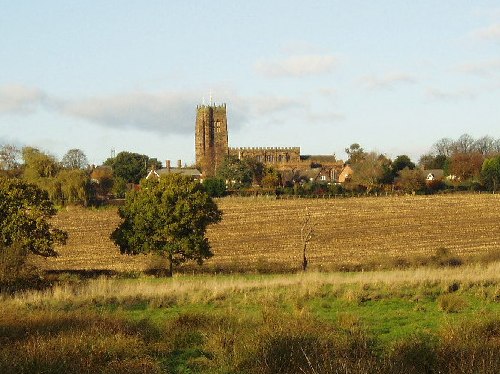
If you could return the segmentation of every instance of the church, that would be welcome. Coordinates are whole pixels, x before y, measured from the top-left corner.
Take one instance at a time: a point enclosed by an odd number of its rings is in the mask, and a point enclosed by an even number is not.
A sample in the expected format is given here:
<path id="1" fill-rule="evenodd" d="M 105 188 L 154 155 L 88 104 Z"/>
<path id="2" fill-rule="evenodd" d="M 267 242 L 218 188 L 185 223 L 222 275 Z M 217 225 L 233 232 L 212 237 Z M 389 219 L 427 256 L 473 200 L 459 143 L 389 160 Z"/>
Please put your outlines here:
<path id="1" fill-rule="evenodd" d="M 302 174 L 306 175 L 307 180 L 329 182 L 339 182 L 339 177 L 345 163 L 337 160 L 334 155 L 301 155 L 299 147 L 229 147 L 228 137 L 227 109 L 226 104 L 219 105 L 211 104 L 209 105 L 198 105 L 196 109 L 195 142 L 196 164 L 202 171 L 203 178 L 215 176 L 218 168 L 226 156 L 230 155 L 241 159 L 252 158 L 266 165 L 271 165 L 281 172 L 285 179 L 294 180 Z"/>

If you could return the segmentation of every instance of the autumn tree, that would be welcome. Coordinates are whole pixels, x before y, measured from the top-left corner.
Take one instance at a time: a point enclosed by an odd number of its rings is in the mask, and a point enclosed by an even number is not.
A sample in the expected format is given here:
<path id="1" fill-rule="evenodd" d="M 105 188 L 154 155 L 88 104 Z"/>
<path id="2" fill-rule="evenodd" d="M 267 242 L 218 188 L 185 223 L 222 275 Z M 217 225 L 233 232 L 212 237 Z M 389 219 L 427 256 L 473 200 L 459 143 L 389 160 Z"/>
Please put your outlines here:
<path id="1" fill-rule="evenodd" d="M 97 196 L 102 198 L 106 198 L 110 193 L 112 189 L 114 184 L 114 180 L 113 171 L 111 167 L 107 166 L 100 166 L 93 169 L 90 175 L 92 185 L 94 189 Z"/>
<path id="2" fill-rule="evenodd" d="M 452 155 L 450 163 L 451 165 L 450 172 L 458 177 L 463 181 L 479 177 L 483 163 L 484 157 L 481 153 L 477 152 L 473 152 L 471 153 L 456 153 Z"/>
<path id="3" fill-rule="evenodd" d="M 122 254 L 142 254 L 151 253 L 159 255 L 169 261 L 169 275 L 173 274 L 173 267 L 189 260 L 195 260 L 200 264 L 212 255 L 208 240 L 205 236 L 207 226 L 219 222 L 222 217 L 222 213 L 199 182 L 178 174 L 169 174 L 158 179 L 142 180 L 140 190 L 130 192 L 127 196 L 125 205 L 119 209 L 119 214 L 123 221 L 116 230 L 110 236 L 119 247 Z"/>
<path id="4" fill-rule="evenodd" d="M 386 158 L 374 152 L 365 153 L 364 157 L 351 165 L 353 172 L 351 180 L 351 183 L 364 187 L 368 193 L 380 186 L 380 180 L 383 176 L 384 169 L 382 164 L 385 162 Z"/>
<path id="5" fill-rule="evenodd" d="M 405 168 L 399 171 L 398 174 L 399 177 L 397 183 L 397 188 L 398 188 L 406 192 L 414 193 L 421 190 L 425 188 L 425 179 L 423 174 L 421 170 L 415 169 L 410 169 L 409 167 L 405 167 Z"/>

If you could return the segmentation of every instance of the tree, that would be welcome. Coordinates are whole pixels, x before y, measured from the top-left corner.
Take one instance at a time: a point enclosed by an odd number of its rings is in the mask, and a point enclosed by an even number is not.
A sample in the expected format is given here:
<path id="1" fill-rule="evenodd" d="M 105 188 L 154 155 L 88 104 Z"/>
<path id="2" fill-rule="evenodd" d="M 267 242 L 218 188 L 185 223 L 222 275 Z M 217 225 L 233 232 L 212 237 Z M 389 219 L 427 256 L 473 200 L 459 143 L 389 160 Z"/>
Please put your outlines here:
<path id="1" fill-rule="evenodd" d="M 346 154 L 348 155 L 348 160 L 345 162 L 348 164 L 353 164 L 357 162 L 362 160 L 366 154 L 361 146 L 357 143 L 354 143 L 349 146 L 350 147 L 345 149 Z"/>
<path id="2" fill-rule="evenodd" d="M 381 158 L 382 157 L 374 152 L 366 153 L 362 159 L 351 165 L 353 170 L 353 174 L 351 179 L 351 183 L 359 185 L 365 187 L 368 193 L 380 185 L 380 180 L 383 175 L 383 162 L 385 161 L 385 157 Z"/>
<path id="3" fill-rule="evenodd" d="M 161 163 L 154 159 L 150 159 L 147 155 L 143 155 L 124 151 L 119 153 L 113 158 L 109 158 L 105 161 L 104 165 L 112 167 L 115 177 L 123 179 L 127 183 L 139 184 L 140 180 L 146 177 L 149 168 L 153 167 L 156 168 L 161 168 Z"/>
<path id="4" fill-rule="evenodd" d="M 85 154 L 82 150 L 78 149 L 70 149 L 63 157 L 61 161 L 62 166 L 67 169 L 86 169 L 89 165 L 87 158 Z"/>
<path id="5" fill-rule="evenodd" d="M 303 257 L 302 266 L 303 271 L 307 270 L 308 263 L 307 252 L 307 247 L 310 242 L 313 238 L 315 225 L 312 221 L 312 217 L 308 209 L 306 209 L 306 214 L 301 228 L 300 237 L 301 237 Z"/>
<path id="6" fill-rule="evenodd" d="M 432 169 L 448 169 L 449 159 L 447 156 L 439 154 L 434 156 L 435 155 L 429 154 L 425 154 L 420 157 L 419 162 L 419 166 L 427 170 Z"/>
<path id="7" fill-rule="evenodd" d="M 26 147 L 22 149 L 22 157 L 24 162 L 25 168 L 24 173 L 24 177 L 31 182 L 35 182 L 41 178 L 48 178 L 55 177 L 59 171 L 60 167 L 56 159 L 51 155 L 45 153 L 35 148 L 30 147 Z"/>
<path id="8" fill-rule="evenodd" d="M 254 176 L 253 170 L 249 164 L 234 156 L 226 156 L 222 162 L 217 171 L 217 177 L 227 181 L 229 185 L 235 188 L 246 187 L 250 186 L 253 180 Z"/>
<path id="9" fill-rule="evenodd" d="M 78 169 L 61 170 L 55 179 L 60 184 L 61 203 L 65 204 L 69 203 L 73 204 L 78 203 L 86 206 L 90 200 L 91 190 L 90 177 L 86 171 Z"/>
<path id="10" fill-rule="evenodd" d="M 490 158 L 484 160 L 481 171 L 481 178 L 486 187 L 493 192 L 497 191 L 498 187 L 500 183 L 500 155 Z"/>
<path id="11" fill-rule="evenodd" d="M 49 219 L 56 214 L 56 210 L 48 197 L 47 192 L 39 188 L 35 185 L 16 179 L 7 179 L 0 176 L 0 242 L 3 246 L 10 247 L 14 245 L 21 249 L 24 254 L 31 253 L 45 257 L 58 255 L 54 248 L 55 243 L 64 244 L 67 239 L 67 233 L 54 227 L 50 224 Z"/>
<path id="12" fill-rule="evenodd" d="M 406 192 L 414 192 L 422 190 L 425 186 L 425 181 L 424 176 L 421 170 L 415 169 L 411 169 L 408 166 L 398 172 L 399 178 L 396 186 Z"/>
<path id="13" fill-rule="evenodd" d="M 454 153 L 455 147 L 455 143 L 452 139 L 448 138 L 443 138 L 439 140 L 432 147 L 435 154 L 444 156 L 449 157 Z"/>
<path id="14" fill-rule="evenodd" d="M 207 178 L 203 180 L 203 185 L 205 189 L 210 197 L 221 197 L 225 195 L 226 193 L 226 185 L 224 180 L 217 178 Z"/>
<path id="15" fill-rule="evenodd" d="M 483 163 L 484 157 L 481 153 L 477 152 L 473 152 L 469 153 L 455 153 L 451 158 L 451 173 L 459 177 L 463 181 L 470 179 L 479 177 Z"/>
<path id="16" fill-rule="evenodd" d="M 142 181 L 140 190 L 130 192 L 127 196 L 125 205 L 119 209 L 119 214 L 123 221 L 116 230 L 112 233 L 111 237 L 119 247 L 122 254 L 141 254 L 152 253 L 157 254 L 167 259 L 169 263 L 169 274 L 172 275 L 174 266 L 189 260 L 195 260 L 200 264 L 206 259 L 212 256 L 209 243 L 205 235 L 207 226 L 221 221 L 222 214 L 213 200 L 208 195 L 200 183 L 189 178 L 178 174 L 171 174 L 162 177 L 158 180 L 154 178 Z"/>
<path id="17" fill-rule="evenodd" d="M 5 171 L 10 174 L 19 169 L 20 165 L 19 160 L 21 154 L 20 150 L 16 147 L 12 145 L 5 144 L 0 147 L 0 170 Z"/>
<path id="18" fill-rule="evenodd" d="M 101 166 L 93 169 L 90 176 L 92 185 L 97 196 L 100 197 L 106 198 L 112 190 L 114 183 L 113 171 L 111 167 L 107 166 Z"/>

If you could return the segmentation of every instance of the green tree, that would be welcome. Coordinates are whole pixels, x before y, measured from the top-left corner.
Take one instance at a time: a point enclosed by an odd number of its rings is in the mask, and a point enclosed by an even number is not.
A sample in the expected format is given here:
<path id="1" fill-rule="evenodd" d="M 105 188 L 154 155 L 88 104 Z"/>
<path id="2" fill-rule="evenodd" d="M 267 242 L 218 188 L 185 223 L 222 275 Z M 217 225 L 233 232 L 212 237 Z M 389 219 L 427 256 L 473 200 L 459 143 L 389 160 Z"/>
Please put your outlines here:
<path id="1" fill-rule="evenodd" d="M 115 177 L 123 179 L 127 183 L 133 183 L 138 184 L 141 179 L 145 178 L 149 169 L 153 167 L 160 169 L 162 164 L 155 159 L 151 159 L 146 155 L 124 151 L 119 153 L 113 158 L 109 158 L 105 161 L 104 165 L 112 167 Z"/>
<path id="2" fill-rule="evenodd" d="M 57 161 L 53 156 L 45 153 L 33 147 L 26 147 L 22 149 L 22 156 L 24 163 L 24 178 L 31 182 L 35 182 L 41 178 L 50 178 L 56 176 L 60 169 L 59 163 Z"/>
<path id="3" fill-rule="evenodd" d="M 498 188 L 500 183 L 500 155 L 490 158 L 485 159 L 482 166 L 481 173 L 481 178 L 486 187 L 490 190 L 495 192 Z"/>
<path id="4" fill-rule="evenodd" d="M 89 165 L 87 158 L 85 154 L 82 150 L 78 149 L 70 149 L 63 157 L 61 161 L 62 166 L 67 169 L 86 169 Z"/>
<path id="5" fill-rule="evenodd" d="M 54 227 L 50 224 L 49 219 L 56 214 L 56 210 L 48 197 L 47 192 L 32 184 L 16 179 L 7 179 L 0 176 L 0 241 L 4 247 L 11 247 L 14 245 L 21 249 L 26 255 L 29 252 L 38 255 L 47 257 L 57 255 L 54 246 L 56 243 L 65 244 L 67 237 L 67 233 Z"/>
<path id="6" fill-rule="evenodd" d="M 236 188 L 246 187 L 250 186 L 254 178 L 254 174 L 252 168 L 249 164 L 234 156 L 226 156 L 217 171 L 217 177 L 222 179 L 228 182 L 231 187 Z"/>
<path id="7" fill-rule="evenodd" d="M 219 178 L 207 178 L 203 180 L 203 185 L 205 189 L 210 197 L 221 197 L 225 195 L 226 193 L 226 186 L 225 181 Z"/>
<path id="8" fill-rule="evenodd" d="M 85 171 L 80 169 L 69 169 L 60 171 L 56 178 L 56 180 L 60 187 L 61 203 L 66 204 L 68 203 L 73 204 L 82 204 L 86 206 L 88 204 L 91 194 L 91 187 L 89 174 Z"/>
<path id="9" fill-rule="evenodd" d="M 345 149 L 346 154 L 348 155 L 348 160 L 345 162 L 348 164 L 353 164 L 360 161 L 364 158 L 366 154 L 361 146 L 357 143 L 354 143 L 349 146 L 350 147 Z"/>
<path id="10" fill-rule="evenodd" d="M 222 214 L 213 200 L 208 195 L 200 183 L 182 175 L 171 174 L 158 179 L 154 178 L 142 181 L 140 190 L 130 192 L 127 196 L 125 205 L 119 209 L 119 214 L 123 221 L 116 230 L 112 233 L 111 237 L 120 248 L 121 254 L 137 254 L 154 253 L 167 259 L 169 263 L 169 274 L 172 275 L 174 266 L 189 260 L 195 260 L 200 264 L 206 259 L 212 256 L 208 240 L 205 236 L 207 225 L 220 222 Z"/>

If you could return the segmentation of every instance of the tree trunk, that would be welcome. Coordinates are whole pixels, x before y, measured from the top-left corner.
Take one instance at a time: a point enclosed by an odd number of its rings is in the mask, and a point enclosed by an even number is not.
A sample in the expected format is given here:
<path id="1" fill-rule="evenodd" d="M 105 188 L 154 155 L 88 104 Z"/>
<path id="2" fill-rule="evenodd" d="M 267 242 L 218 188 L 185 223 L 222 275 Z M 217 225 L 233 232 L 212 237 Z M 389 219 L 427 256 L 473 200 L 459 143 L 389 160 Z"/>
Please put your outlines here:
<path id="1" fill-rule="evenodd" d="M 173 255 L 171 253 L 168 255 L 169 265 L 169 272 L 168 276 L 171 277 L 173 277 Z"/>

